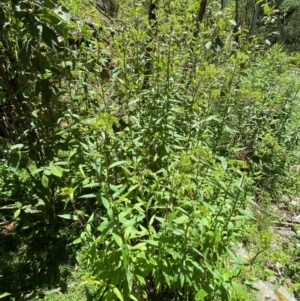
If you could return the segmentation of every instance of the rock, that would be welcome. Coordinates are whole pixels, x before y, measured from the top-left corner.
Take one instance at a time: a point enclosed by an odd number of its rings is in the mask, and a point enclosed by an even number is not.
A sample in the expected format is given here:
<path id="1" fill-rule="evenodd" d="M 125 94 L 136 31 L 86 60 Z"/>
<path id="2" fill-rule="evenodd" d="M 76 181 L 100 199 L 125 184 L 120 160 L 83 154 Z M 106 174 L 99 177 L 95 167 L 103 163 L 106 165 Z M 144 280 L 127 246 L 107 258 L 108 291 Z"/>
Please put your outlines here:
<path id="1" fill-rule="evenodd" d="M 259 291 L 257 294 L 257 301 L 297 301 L 288 291 L 281 287 L 278 288 L 273 284 L 265 281 L 259 280 L 254 283 L 254 287 L 256 287 Z"/>
<path id="2" fill-rule="evenodd" d="M 300 222 L 300 215 L 296 216 L 293 218 L 293 221 Z"/>
<path id="3" fill-rule="evenodd" d="M 249 255 L 248 252 L 243 244 L 244 243 L 236 243 L 231 246 L 231 249 L 235 254 L 239 260 L 244 261 L 249 259 Z"/>
<path id="4" fill-rule="evenodd" d="M 291 203 L 289 204 L 295 207 L 298 206 L 300 206 L 300 198 L 298 197 L 296 197 L 288 203 Z"/>

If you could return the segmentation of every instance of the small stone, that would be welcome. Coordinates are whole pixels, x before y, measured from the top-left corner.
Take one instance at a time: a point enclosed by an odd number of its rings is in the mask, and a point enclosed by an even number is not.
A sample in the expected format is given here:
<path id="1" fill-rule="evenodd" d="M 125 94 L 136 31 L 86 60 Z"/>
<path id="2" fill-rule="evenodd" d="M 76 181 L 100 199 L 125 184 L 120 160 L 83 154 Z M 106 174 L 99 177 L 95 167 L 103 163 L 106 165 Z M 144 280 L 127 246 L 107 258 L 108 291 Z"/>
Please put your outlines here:
<path id="1" fill-rule="evenodd" d="M 260 280 L 254 283 L 254 285 L 259 291 L 257 295 L 257 301 L 297 301 L 294 297 L 290 295 L 290 293 L 285 290 L 285 289 L 281 287 L 277 288 L 274 284 L 264 281 Z"/>
<path id="2" fill-rule="evenodd" d="M 300 222 L 300 215 L 293 217 L 293 220 L 299 222 Z"/>
<path id="3" fill-rule="evenodd" d="M 300 206 L 300 198 L 297 197 L 295 198 L 294 199 L 290 201 L 290 205 L 295 206 Z"/>

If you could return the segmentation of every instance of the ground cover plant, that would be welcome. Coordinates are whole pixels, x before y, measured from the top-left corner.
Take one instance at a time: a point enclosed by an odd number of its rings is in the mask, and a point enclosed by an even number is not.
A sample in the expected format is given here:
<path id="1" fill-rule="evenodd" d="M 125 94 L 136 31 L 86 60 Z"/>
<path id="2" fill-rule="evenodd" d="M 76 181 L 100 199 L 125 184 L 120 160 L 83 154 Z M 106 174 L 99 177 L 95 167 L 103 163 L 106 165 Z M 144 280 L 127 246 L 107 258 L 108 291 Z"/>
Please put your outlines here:
<path id="1" fill-rule="evenodd" d="M 6 0 L 0 7 L 0 30 L 1 156 L 0 191 L 1 241 L 0 274 L 4 280 L 0 285 L 0 297 L 15 300 L 36 298 L 43 290 L 65 285 L 65 280 L 71 272 L 60 267 L 68 265 L 85 267 L 81 279 L 83 285 L 87 285 L 86 300 L 250 300 L 246 290 L 251 287 L 249 275 L 244 273 L 246 265 L 254 265 L 257 253 L 243 265 L 232 250 L 232 244 L 248 239 L 255 216 L 251 208 L 264 198 L 273 201 L 282 193 L 298 141 L 298 130 L 292 119 L 297 102 L 298 84 L 290 74 L 290 61 L 280 45 L 269 46 L 261 38 L 249 37 L 246 29 L 237 31 L 234 3 L 221 8 L 219 1 L 190 1 L 138 2 L 124 1 L 118 10 L 118 19 L 110 19 L 114 27 L 107 26 L 111 14 L 102 15 L 89 3 L 83 17 L 79 17 L 82 3 L 77 3 L 71 14 L 60 1 Z"/>

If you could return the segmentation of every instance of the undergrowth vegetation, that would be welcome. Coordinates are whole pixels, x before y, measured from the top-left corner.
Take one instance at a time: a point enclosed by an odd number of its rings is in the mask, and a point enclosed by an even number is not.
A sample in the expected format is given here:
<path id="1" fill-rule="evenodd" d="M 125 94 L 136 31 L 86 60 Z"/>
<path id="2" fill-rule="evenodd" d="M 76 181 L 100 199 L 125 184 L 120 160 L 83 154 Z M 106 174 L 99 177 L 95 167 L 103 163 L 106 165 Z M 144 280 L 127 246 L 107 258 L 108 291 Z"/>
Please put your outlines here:
<path id="1" fill-rule="evenodd" d="M 0 4 L 0 27 L 1 161 L 0 186 L 1 196 L 0 273 L 3 280 L 0 284 L 0 296 L 16 300 L 36 294 L 43 288 L 51 288 L 61 284 L 69 272 L 58 267 L 68 264 L 84 266 L 83 284 L 92 287 L 91 300 L 248 300 L 247 287 L 251 288 L 247 266 L 255 266 L 256 254 L 243 265 L 231 249 L 233 244 L 249 240 L 254 219 L 253 208 L 266 200 L 275 201 L 283 195 L 298 139 L 298 128 L 292 121 L 299 86 L 290 72 L 290 61 L 280 45 L 267 46 L 260 38 L 246 38 L 246 31 L 235 32 L 234 6 L 220 10 L 218 1 L 209 1 L 204 22 L 195 19 L 199 4 L 195 1 L 165 1 L 155 7 L 155 19 L 149 21 L 146 3 L 125 1 L 119 9 L 119 19 L 110 27 L 92 7 L 81 19 L 74 19 L 67 10 L 55 1 L 21 0 L 7 1 Z"/>

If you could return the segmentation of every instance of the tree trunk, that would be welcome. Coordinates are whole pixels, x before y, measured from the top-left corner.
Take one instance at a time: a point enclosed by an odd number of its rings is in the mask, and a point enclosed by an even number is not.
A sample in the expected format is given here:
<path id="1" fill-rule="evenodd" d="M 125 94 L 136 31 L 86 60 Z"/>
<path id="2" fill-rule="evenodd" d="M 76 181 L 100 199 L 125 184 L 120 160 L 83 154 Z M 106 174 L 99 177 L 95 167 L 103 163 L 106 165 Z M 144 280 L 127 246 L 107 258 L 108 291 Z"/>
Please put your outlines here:
<path id="1" fill-rule="evenodd" d="M 256 31 L 256 27 L 258 15 L 260 7 L 260 4 L 256 4 L 255 7 L 253 14 L 252 22 L 250 32 L 250 36 L 253 36 L 254 35 Z"/>
<path id="2" fill-rule="evenodd" d="M 199 33 L 199 27 L 201 22 L 202 24 L 203 20 L 207 5 L 207 0 L 201 0 L 197 16 L 196 23 L 196 27 L 194 33 L 194 37 L 197 37 Z"/>
<path id="3" fill-rule="evenodd" d="M 146 48 L 146 53 L 145 57 L 146 65 L 145 63 L 144 79 L 142 89 L 145 90 L 149 88 L 149 78 L 152 73 L 152 63 L 151 54 L 153 50 L 151 44 L 153 37 L 156 33 L 157 31 L 156 10 L 156 5 L 155 0 L 150 0 L 148 19 L 150 26 L 151 29 L 149 33 L 149 37 L 148 44 Z"/>

